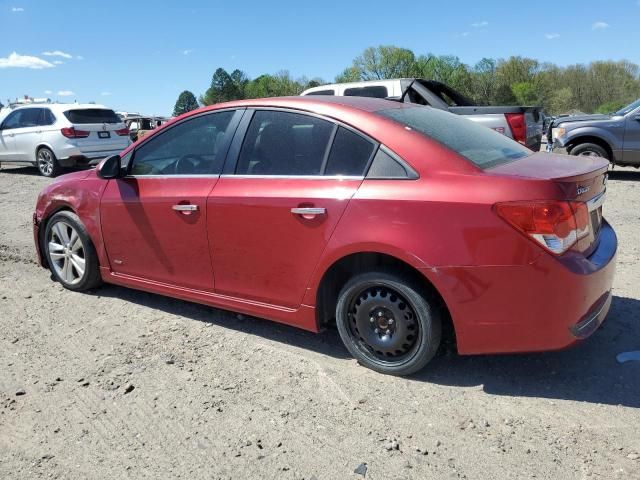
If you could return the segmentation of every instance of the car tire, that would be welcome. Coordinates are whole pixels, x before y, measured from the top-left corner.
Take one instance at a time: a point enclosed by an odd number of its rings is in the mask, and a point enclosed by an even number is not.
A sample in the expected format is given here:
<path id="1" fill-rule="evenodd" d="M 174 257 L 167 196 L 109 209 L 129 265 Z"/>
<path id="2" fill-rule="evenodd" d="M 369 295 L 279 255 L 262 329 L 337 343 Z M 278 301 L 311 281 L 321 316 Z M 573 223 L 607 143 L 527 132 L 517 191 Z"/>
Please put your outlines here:
<path id="1" fill-rule="evenodd" d="M 68 211 L 62 211 L 55 214 L 47 221 L 42 244 L 48 265 L 55 279 L 68 289 L 75 291 L 85 291 L 99 286 L 102 282 L 100 274 L 98 257 L 93 243 L 84 226 L 77 215 Z"/>
<path id="2" fill-rule="evenodd" d="M 610 160 L 608 152 L 601 146 L 597 144 L 591 143 L 583 143 L 579 144 L 572 148 L 570 154 L 576 156 L 594 156 L 604 158 Z"/>
<path id="3" fill-rule="evenodd" d="M 441 342 L 441 313 L 436 301 L 428 299 L 421 288 L 403 277 L 381 272 L 371 272 L 353 276 L 344 286 L 339 295 L 336 310 L 336 322 L 340 336 L 346 347 L 361 365 L 381 373 L 400 376 L 412 374 L 422 369 L 435 355 Z"/>
<path id="4" fill-rule="evenodd" d="M 48 147 L 42 147 L 38 149 L 36 156 L 36 166 L 40 174 L 41 175 L 50 178 L 54 177 L 60 174 L 61 168 L 57 159 L 55 155 Z"/>

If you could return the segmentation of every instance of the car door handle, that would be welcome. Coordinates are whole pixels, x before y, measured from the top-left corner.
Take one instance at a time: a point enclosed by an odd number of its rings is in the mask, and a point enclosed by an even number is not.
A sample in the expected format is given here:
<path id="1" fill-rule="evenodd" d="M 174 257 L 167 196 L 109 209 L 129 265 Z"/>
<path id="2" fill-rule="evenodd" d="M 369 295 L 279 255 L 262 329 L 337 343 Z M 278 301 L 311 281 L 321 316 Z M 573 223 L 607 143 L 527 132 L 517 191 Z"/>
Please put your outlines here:
<path id="1" fill-rule="evenodd" d="M 326 209 L 322 207 L 296 207 L 291 209 L 291 213 L 298 215 L 307 216 L 323 215 L 326 214 Z"/>
<path id="2" fill-rule="evenodd" d="M 192 212 L 200 210 L 198 209 L 200 208 L 196 205 L 188 204 L 176 204 L 178 205 L 173 205 L 172 208 L 174 211 L 183 212 Z"/>

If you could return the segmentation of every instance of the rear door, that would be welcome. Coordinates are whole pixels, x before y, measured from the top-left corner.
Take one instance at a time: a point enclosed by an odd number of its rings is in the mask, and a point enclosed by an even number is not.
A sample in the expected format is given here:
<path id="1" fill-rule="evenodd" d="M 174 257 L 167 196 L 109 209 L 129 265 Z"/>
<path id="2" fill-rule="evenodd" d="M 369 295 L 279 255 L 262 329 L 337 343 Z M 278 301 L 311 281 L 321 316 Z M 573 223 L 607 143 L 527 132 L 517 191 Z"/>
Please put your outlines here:
<path id="1" fill-rule="evenodd" d="M 42 118 L 43 108 L 24 108 L 20 117 L 19 126 L 12 131 L 14 136 L 15 148 L 14 159 L 21 161 L 35 161 L 35 148 L 42 135 Z"/>
<path id="2" fill-rule="evenodd" d="M 310 276 L 347 205 L 361 183 L 365 170 L 376 147 L 374 142 L 349 129 L 319 117 L 282 110 L 248 111 L 231 148 L 228 165 L 207 202 L 207 221 L 212 250 L 217 293 L 292 308 L 300 306 Z"/>
<path id="3" fill-rule="evenodd" d="M 226 110 L 188 118 L 150 138 L 135 149 L 131 159 L 127 158 L 129 173 L 125 178 L 110 180 L 101 199 L 101 223 L 103 236 L 113 273 L 181 287 L 211 291 L 214 285 L 207 230 L 206 200 L 217 181 L 232 137 L 242 112 L 233 110 Z"/>
<path id="4" fill-rule="evenodd" d="M 117 116 L 113 110 L 102 108 L 76 108 L 65 111 L 64 115 L 77 131 L 88 132 L 88 135 L 80 138 L 75 138 L 74 143 L 82 150 L 83 154 L 89 157 L 95 157 L 124 149 L 129 143 L 129 134 L 123 121 Z"/>
<path id="5" fill-rule="evenodd" d="M 627 164 L 631 164 L 636 166 L 640 165 L 640 108 L 626 116 L 625 123 L 625 128 L 623 152 L 623 163 Z"/>

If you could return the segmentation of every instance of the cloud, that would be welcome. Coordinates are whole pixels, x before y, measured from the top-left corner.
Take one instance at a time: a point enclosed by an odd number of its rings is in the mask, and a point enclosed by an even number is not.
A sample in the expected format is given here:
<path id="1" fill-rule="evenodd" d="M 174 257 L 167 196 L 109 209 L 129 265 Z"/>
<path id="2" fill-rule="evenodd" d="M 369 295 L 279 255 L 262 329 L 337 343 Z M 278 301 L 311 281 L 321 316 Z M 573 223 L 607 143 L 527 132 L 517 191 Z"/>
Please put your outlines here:
<path id="1" fill-rule="evenodd" d="M 80 55 L 79 55 L 75 57 L 77 58 L 75 59 L 80 60 L 84 60 L 84 57 Z"/>
<path id="2" fill-rule="evenodd" d="M 557 33 L 546 33 L 545 36 L 546 39 L 550 40 L 555 39 L 561 36 Z"/>
<path id="3" fill-rule="evenodd" d="M 462 32 L 462 33 L 458 35 L 461 37 L 466 37 L 470 35 L 470 32 Z"/>
<path id="4" fill-rule="evenodd" d="M 57 56 L 69 59 L 73 58 L 74 57 L 70 54 L 59 50 L 54 50 L 56 51 L 48 51 L 42 52 L 42 55 L 47 56 Z"/>
<path id="5" fill-rule="evenodd" d="M 56 60 L 52 62 L 53 64 L 58 65 L 63 65 L 64 63 L 65 62 L 58 60 Z"/>
<path id="6" fill-rule="evenodd" d="M 76 94 L 72 91 L 68 90 L 60 90 L 62 91 L 58 91 L 57 94 L 59 96 L 72 96 Z"/>
<path id="7" fill-rule="evenodd" d="M 49 90 L 45 90 L 44 93 L 44 94 L 49 95 L 53 94 L 53 91 Z"/>
<path id="8" fill-rule="evenodd" d="M 24 8 L 22 7 L 13 7 L 12 6 L 11 11 L 15 13 L 20 12 L 24 12 Z"/>
<path id="9" fill-rule="evenodd" d="M 20 68 L 41 69 L 54 67 L 53 64 L 45 60 L 34 56 L 22 55 L 19 54 L 14 51 L 6 58 L 0 58 L 0 68 Z"/>
<path id="10" fill-rule="evenodd" d="M 485 20 L 485 21 L 476 22 L 471 24 L 472 27 L 477 28 L 487 27 L 489 24 L 489 22 Z"/>
<path id="11" fill-rule="evenodd" d="M 99 94 L 102 96 L 111 96 L 112 94 L 112 93 L 108 91 L 104 91 Z"/>
<path id="12" fill-rule="evenodd" d="M 186 49 L 182 51 L 183 56 L 184 55 L 188 55 L 194 51 L 191 49 Z"/>
<path id="13" fill-rule="evenodd" d="M 599 22 L 595 22 L 592 26 L 592 30 L 603 30 L 609 28 L 610 25 L 607 23 L 603 21 L 597 21 Z"/>

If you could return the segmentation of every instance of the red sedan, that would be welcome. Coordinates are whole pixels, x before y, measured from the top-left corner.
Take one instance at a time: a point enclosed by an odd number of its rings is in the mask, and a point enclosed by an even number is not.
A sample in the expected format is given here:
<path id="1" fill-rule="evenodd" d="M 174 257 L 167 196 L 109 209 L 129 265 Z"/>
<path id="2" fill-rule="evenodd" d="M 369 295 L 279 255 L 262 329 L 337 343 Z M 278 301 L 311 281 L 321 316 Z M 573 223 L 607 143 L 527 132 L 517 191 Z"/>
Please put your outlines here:
<path id="1" fill-rule="evenodd" d="M 608 164 L 603 159 L 534 153 L 508 138 L 461 117 L 430 108 L 377 99 L 346 97 L 299 97 L 239 101 L 201 109 L 179 117 L 117 155 L 104 160 L 97 169 L 61 176 L 41 192 L 34 215 L 34 235 L 40 261 L 68 290 L 87 290 L 106 282 L 180 298 L 272 320 L 316 332 L 334 321 L 348 350 L 362 364 L 380 372 L 403 375 L 422 369 L 436 353 L 443 333 L 453 332 L 460 354 L 543 351 L 564 348 L 596 331 L 609 310 L 617 244 L 616 234 L 602 216 Z"/>

